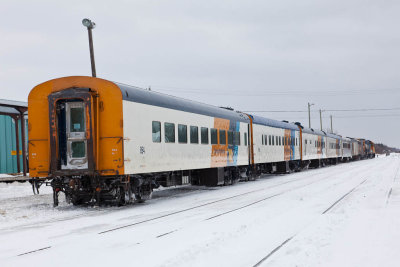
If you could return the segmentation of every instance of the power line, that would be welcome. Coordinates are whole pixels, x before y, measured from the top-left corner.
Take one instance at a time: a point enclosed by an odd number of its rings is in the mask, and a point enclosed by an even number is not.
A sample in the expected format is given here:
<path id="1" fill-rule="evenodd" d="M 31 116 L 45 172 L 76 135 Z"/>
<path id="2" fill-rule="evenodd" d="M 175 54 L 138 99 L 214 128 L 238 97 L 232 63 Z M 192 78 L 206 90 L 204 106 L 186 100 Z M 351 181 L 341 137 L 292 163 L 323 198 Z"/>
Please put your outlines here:
<path id="1" fill-rule="evenodd" d="M 356 111 L 354 112 L 367 111 L 383 111 L 400 110 L 400 107 L 396 107 L 394 108 L 373 108 L 353 109 L 324 109 L 321 111 L 326 112 L 351 112 Z M 242 111 L 245 112 L 250 112 L 269 113 L 305 113 L 309 111 L 301 110 L 249 110 L 247 111 Z M 320 112 L 317 110 L 313 110 L 315 111 L 310 111 L 313 112 Z"/>
<path id="2" fill-rule="evenodd" d="M 395 107 L 397 108 L 373 108 L 357 109 L 333 109 L 330 110 L 328 109 L 322 111 L 336 112 L 340 112 L 355 111 L 385 111 L 396 110 L 400 110 L 400 107 Z"/>
<path id="3" fill-rule="evenodd" d="M 387 117 L 400 117 L 400 114 L 383 114 L 379 115 L 373 114 L 369 114 L 371 115 L 358 115 L 340 116 L 333 116 L 334 119 L 338 119 L 353 118 L 368 118 Z M 305 120 L 308 118 L 306 117 L 285 117 L 281 119 L 292 120 Z M 328 116 L 323 116 L 324 119 L 331 118 Z M 278 120 L 280 120 L 279 118 Z"/>

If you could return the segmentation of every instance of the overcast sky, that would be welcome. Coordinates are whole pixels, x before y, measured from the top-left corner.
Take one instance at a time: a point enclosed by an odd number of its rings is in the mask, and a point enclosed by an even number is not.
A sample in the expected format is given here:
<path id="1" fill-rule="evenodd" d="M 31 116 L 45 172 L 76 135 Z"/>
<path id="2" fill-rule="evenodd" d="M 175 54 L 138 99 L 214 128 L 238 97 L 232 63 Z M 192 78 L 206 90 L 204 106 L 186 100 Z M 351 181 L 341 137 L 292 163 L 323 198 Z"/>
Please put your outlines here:
<path id="1" fill-rule="evenodd" d="M 323 129 L 330 128 L 329 116 L 333 114 L 333 129 L 344 136 L 361 137 L 400 148 L 400 1 L 336 0 L 313 0 L 289 1 L 285 0 L 241 1 L 226 0 L 212 1 L 149 1 L 9 1 L 1 0 L 0 5 L 0 98 L 27 101 L 28 92 L 36 85 L 53 78 L 75 75 L 91 75 L 87 31 L 80 22 L 85 16 L 96 22 L 97 26 L 94 30 L 94 40 L 97 76 L 105 79 L 143 87 L 149 87 L 153 90 L 220 106 L 229 106 L 241 111 L 303 111 L 287 113 L 266 112 L 256 114 L 275 119 L 297 121 L 308 126 L 307 103 L 312 103 L 312 128 L 320 128 L 318 109 L 331 110 L 398 108 L 393 110 L 347 111 L 323 111 Z"/>

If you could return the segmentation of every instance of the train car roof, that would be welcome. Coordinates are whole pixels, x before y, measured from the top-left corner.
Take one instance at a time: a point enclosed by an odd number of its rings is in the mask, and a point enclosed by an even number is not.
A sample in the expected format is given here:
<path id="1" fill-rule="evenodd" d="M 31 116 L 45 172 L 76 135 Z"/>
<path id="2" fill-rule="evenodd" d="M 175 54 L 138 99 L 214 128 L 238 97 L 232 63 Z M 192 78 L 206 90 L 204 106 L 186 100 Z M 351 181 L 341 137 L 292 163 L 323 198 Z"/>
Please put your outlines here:
<path id="1" fill-rule="evenodd" d="M 313 134 L 322 136 L 326 136 L 326 133 L 322 131 L 316 129 L 308 128 L 305 127 L 301 130 L 305 133 Z"/>
<path id="2" fill-rule="evenodd" d="M 249 122 L 250 120 L 247 115 L 242 113 L 198 102 L 156 92 L 150 90 L 146 90 L 141 88 L 127 85 L 119 83 L 115 83 L 120 89 L 122 93 L 124 101 L 125 100 L 145 104 L 156 106 L 188 112 L 198 114 L 215 117 L 222 118 L 244 122 Z"/>
<path id="3" fill-rule="evenodd" d="M 266 118 L 259 116 L 253 115 L 249 115 L 252 117 L 254 125 L 255 124 L 256 124 L 268 126 L 276 128 L 280 128 L 285 129 L 295 130 L 299 131 L 299 129 L 297 125 L 291 123 L 275 120 Z"/>
<path id="4" fill-rule="evenodd" d="M 338 140 L 342 139 L 342 137 L 338 135 L 330 133 L 327 133 L 327 136 L 335 139 L 340 139 Z"/>

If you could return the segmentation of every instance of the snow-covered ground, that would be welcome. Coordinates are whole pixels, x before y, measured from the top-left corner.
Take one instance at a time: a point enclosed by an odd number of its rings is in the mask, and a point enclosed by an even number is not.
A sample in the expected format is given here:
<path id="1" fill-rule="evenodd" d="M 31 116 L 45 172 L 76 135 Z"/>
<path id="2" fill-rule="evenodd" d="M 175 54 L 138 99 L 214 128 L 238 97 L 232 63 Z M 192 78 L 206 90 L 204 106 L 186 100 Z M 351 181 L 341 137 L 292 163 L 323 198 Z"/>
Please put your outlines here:
<path id="1" fill-rule="evenodd" d="M 233 186 L 213 188 L 186 186 L 155 192 L 152 200 L 145 203 L 122 207 L 103 207 L 97 208 L 75 207 L 64 202 L 57 208 L 52 207 L 51 189 L 41 187 L 41 195 L 32 195 L 32 190 L 29 183 L 0 184 L 0 266 L 112 266 L 116 265 L 141 266 L 338 266 L 400 266 L 400 155 L 394 155 L 338 165 L 286 175 L 268 175 L 254 182 L 239 183 Z"/>

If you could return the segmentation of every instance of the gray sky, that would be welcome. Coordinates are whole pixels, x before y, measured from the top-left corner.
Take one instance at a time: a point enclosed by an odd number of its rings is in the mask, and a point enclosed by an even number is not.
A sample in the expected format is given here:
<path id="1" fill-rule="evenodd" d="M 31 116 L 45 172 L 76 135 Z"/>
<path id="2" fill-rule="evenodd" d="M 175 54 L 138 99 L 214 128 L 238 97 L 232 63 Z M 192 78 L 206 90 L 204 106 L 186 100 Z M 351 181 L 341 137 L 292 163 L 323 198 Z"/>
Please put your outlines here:
<path id="1" fill-rule="evenodd" d="M 74 75 L 91 75 L 87 32 L 80 22 L 85 16 L 96 22 L 97 26 L 94 31 L 95 57 L 98 77 L 143 87 L 151 86 L 153 90 L 220 106 L 230 106 L 239 110 L 250 111 L 290 110 L 307 111 L 307 102 L 316 103 L 312 108 L 312 126 L 319 129 L 319 118 L 318 109 L 355 109 L 400 108 L 400 14 L 400 1 L 334 0 L 315 0 L 289 1 L 285 0 L 261 1 L 173 1 L 0 1 L 0 20 L 0 98 L 27 101 L 28 92 L 36 85 L 52 78 Z M 352 112 L 323 112 L 323 129 L 329 128 L 329 115 L 333 114 L 333 129 L 344 136 L 362 137 L 400 148 L 400 109 L 396 110 Z M 307 112 L 291 113 L 255 113 L 272 119 L 299 121 L 308 126 Z"/>

